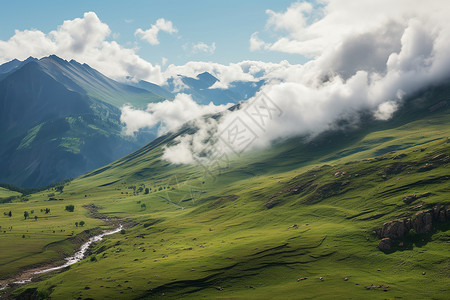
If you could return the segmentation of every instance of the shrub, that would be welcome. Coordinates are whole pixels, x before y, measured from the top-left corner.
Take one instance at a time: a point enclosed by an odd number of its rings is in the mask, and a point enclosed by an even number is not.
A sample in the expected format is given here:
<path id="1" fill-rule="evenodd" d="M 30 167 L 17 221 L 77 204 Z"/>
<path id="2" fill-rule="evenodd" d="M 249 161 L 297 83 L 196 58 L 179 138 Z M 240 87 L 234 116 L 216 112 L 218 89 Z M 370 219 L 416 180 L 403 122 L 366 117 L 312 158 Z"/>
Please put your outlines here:
<path id="1" fill-rule="evenodd" d="M 67 205 L 65 208 L 66 211 L 70 212 L 74 212 L 74 205 Z"/>

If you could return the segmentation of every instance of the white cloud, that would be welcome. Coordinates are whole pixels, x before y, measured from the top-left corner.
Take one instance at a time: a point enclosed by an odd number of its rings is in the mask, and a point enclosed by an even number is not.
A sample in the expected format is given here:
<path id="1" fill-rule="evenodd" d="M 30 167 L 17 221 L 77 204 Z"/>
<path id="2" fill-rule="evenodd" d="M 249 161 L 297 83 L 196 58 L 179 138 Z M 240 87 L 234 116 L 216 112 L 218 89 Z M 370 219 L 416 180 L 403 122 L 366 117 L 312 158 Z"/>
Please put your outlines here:
<path id="1" fill-rule="evenodd" d="M 445 1 L 424 2 L 419 0 L 411 1 L 361 1 L 337 0 L 329 2 L 317 12 L 302 3 L 293 4 L 285 13 L 269 12 L 268 28 L 288 33 L 271 44 L 261 43 L 257 35 L 252 35 L 254 49 L 268 49 L 313 56 L 316 57 L 302 66 L 287 63 L 271 64 L 256 62 L 243 62 L 226 66 L 195 64 L 169 68 L 168 71 L 181 70 L 192 73 L 196 68 L 211 69 L 212 74 L 219 78 L 246 78 L 250 80 L 262 77 L 267 80 L 260 94 L 241 105 L 241 110 L 225 113 L 219 122 L 209 124 L 209 128 L 202 128 L 203 124 L 198 125 L 200 136 L 206 132 L 217 132 L 209 140 L 187 135 L 178 139 L 177 152 L 181 153 L 187 149 L 191 152 L 190 156 L 185 155 L 183 161 L 193 162 L 203 157 L 204 149 L 212 148 L 211 141 L 215 141 L 219 148 L 232 153 L 231 149 L 220 143 L 219 135 L 238 119 L 245 124 L 258 136 L 248 148 L 267 147 L 274 141 L 300 135 L 311 137 L 326 130 L 335 128 L 338 120 L 345 120 L 352 126 L 358 125 L 358 112 L 370 110 L 378 120 L 387 120 L 393 116 L 405 97 L 431 85 L 445 82 L 450 76 L 450 24 L 447 19 L 450 12 L 450 8 Z M 255 120 L 245 113 L 246 109 L 251 109 L 252 102 L 258 100 L 262 92 L 283 112 L 282 118 L 266 118 L 264 128 L 256 125 Z M 315 18 L 322 13 L 320 20 Z M 169 161 L 171 156 L 165 156 Z"/>
<path id="2" fill-rule="evenodd" d="M 386 120 L 390 119 L 398 108 L 398 104 L 394 101 L 386 101 L 388 102 L 381 103 L 378 107 L 376 111 L 374 113 L 375 118 L 379 120 Z"/>
<path id="3" fill-rule="evenodd" d="M 161 31 L 166 32 L 170 34 L 177 33 L 178 31 L 173 25 L 171 21 L 168 21 L 163 18 L 161 18 L 157 20 L 155 24 L 151 25 L 150 29 L 144 30 L 140 28 L 139 28 L 135 31 L 135 35 L 148 42 L 149 44 L 154 45 L 159 45 L 158 34 Z"/>
<path id="4" fill-rule="evenodd" d="M 191 61 L 184 65 L 178 66 L 173 64 L 169 65 L 164 73 L 165 78 L 175 78 L 181 75 L 195 78 L 199 74 L 204 72 L 208 72 L 210 73 L 221 81 L 223 85 L 228 85 L 230 82 L 239 80 L 246 81 L 254 81 L 256 80 L 250 71 L 246 67 L 247 62 L 235 63 L 231 63 L 227 65 L 223 65 L 218 63 L 208 62 L 195 61 Z M 256 61 L 255 64 L 259 64 Z"/>
<path id="5" fill-rule="evenodd" d="M 422 1 L 397 0 L 397 1 L 382 0 L 376 1 L 327 0 L 318 2 L 322 5 L 315 8 L 308 2 L 295 2 L 283 12 L 265 11 L 269 16 L 266 29 L 286 33 L 273 42 L 265 44 L 265 48 L 274 51 L 299 54 L 311 57 L 318 57 L 329 48 L 335 46 L 348 37 L 371 31 L 387 21 L 399 23 L 404 23 L 414 15 L 420 14 L 425 15 L 429 11 L 433 14 L 447 6 L 446 2 L 442 0 L 437 0 L 430 3 Z"/>
<path id="6" fill-rule="evenodd" d="M 261 40 L 258 36 L 258 32 L 256 32 L 252 34 L 250 40 L 250 51 L 256 51 L 262 49 L 265 44 L 265 42 Z"/>
<path id="7" fill-rule="evenodd" d="M 127 76 L 131 76 L 157 83 L 163 83 L 163 78 L 160 66 L 151 64 L 137 55 L 135 49 L 125 48 L 114 41 L 108 41 L 107 38 L 111 35 L 111 31 L 108 25 L 101 22 L 94 12 L 86 12 L 82 18 L 77 18 L 73 20 L 64 21 L 57 29 L 47 33 L 35 29 L 22 31 L 16 30 L 14 35 L 7 41 L 0 41 L 0 64 L 16 58 L 22 61 L 30 56 L 39 58 L 53 54 L 68 60 L 74 59 L 82 63 L 86 63 L 108 76 L 117 79 L 121 79 Z"/>
<path id="8" fill-rule="evenodd" d="M 199 42 L 199 43 L 193 45 L 192 48 L 192 52 L 193 54 L 201 52 L 208 54 L 210 54 L 210 55 L 214 53 L 216 49 L 216 45 L 215 42 L 211 43 L 211 45 L 209 45 L 203 42 Z"/>
<path id="9" fill-rule="evenodd" d="M 213 114 L 224 110 L 231 105 L 220 105 L 216 106 L 212 102 L 207 105 L 200 105 L 194 101 L 190 95 L 182 94 L 177 94 L 174 100 L 166 100 L 162 102 L 148 104 L 147 109 L 143 110 L 136 109 L 130 106 L 124 106 L 121 110 L 121 122 L 125 124 L 126 128 L 126 134 L 131 135 L 140 130 L 146 128 L 153 128 L 159 124 L 159 134 L 161 134 L 178 129 L 182 124 L 206 114 Z"/>

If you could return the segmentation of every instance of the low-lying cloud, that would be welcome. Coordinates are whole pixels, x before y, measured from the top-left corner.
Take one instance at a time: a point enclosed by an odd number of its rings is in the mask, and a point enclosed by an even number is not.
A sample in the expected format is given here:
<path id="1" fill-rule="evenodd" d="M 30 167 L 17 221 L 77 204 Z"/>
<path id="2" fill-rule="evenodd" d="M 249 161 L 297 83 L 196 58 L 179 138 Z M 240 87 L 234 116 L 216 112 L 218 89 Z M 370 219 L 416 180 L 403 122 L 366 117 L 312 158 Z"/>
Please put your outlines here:
<path id="1" fill-rule="evenodd" d="M 162 102 L 154 103 L 150 103 L 145 110 L 136 109 L 130 106 L 125 106 L 120 110 L 122 111 L 120 119 L 126 128 L 125 133 L 129 135 L 132 135 L 142 129 L 150 129 L 158 126 L 158 134 L 163 134 L 177 129 L 185 123 L 204 115 L 217 113 L 225 110 L 230 105 L 220 105 L 216 106 L 212 102 L 207 105 L 200 105 L 194 101 L 190 95 L 182 94 L 177 94 L 174 100 L 166 100 Z"/>
<path id="2" fill-rule="evenodd" d="M 164 158 L 174 163 L 191 163 L 203 160 L 209 149 L 219 148 L 226 153 L 235 153 L 237 132 L 247 132 L 247 136 L 237 142 L 244 146 L 246 141 L 252 141 L 243 151 L 257 147 L 266 147 L 276 140 L 301 135 L 312 136 L 329 129 L 333 129 L 337 120 L 345 120 L 357 125 L 358 111 L 370 111 L 377 120 L 388 120 L 402 104 L 404 97 L 432 84 L 439 84 L 450 77 L 450 26 L 447 20 L 450 8 L 444 1 L 425 2 L 421 1 L 378 1 L 372 5 L 366 1 L 353 1 L 344 0 L 329 2 L 317 12 L 309 5 L 295 3 L 284 13 L 269 12 L 268 27 L 289 33 L 272 43 L 266 43 L 255 33 L 249 38 L 252 50 L 279 51 L 309 55 L 315 58 L 303 65 L 291 65 L 285 62 L 277 65 L 249 62 L 234 65 L 234 71 L 242 77 L 246 76 L 264 78 L 267 82 L 255 97 L 242 104 L 240 110 L 228 112 L 217 122 L 202 121 L 195 124 L 199 130 L 197 134 L 177 138 L 179 143 L 166 149 Z M 282 112 L 281 116 L 268 116 L 272 112 L 257 102 L 264 96 Z M 247 112 L 257 104 L 260 113 L 252 115 Z M 264 120 L 264 127 L 254 119 L 259 117 Z M 209 139 L 204 138 L 206 133 L 214 133 Z M 227 73 L 218 67 L 223 76 Z"/>

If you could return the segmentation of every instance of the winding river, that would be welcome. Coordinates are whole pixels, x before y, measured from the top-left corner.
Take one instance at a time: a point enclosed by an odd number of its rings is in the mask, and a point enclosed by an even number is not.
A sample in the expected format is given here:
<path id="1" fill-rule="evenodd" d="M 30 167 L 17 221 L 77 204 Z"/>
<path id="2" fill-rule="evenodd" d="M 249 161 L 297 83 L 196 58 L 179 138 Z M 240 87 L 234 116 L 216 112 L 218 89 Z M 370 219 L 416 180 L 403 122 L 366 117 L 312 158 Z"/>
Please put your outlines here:
<path id="1" fill-rule="evenodd" d="M 66 262 L 62 265 L 41 270 L 29 273 L 32 275 L 37 275 L 54 271 L 65 268 L 74 264 L 82 260 L 85 256 L 86 252 L 91 245 L 93 243 L 101 241 L 103 237 L 114 234 L 120 232 L 123 228 L 122 224 L 116 229 L 110 231 L 106 231 L 98 235 L 92 237 L 86 242 L 81 246 L 80 250 L 76 252 L 73 256 L 65 258 Z M 27 283 L 31 281 L 33 277 L 29 275 L 29 278 L 13 281 L 14 284 L 23 284 Z M 0 286 L 0 290 L 4 289 L 9 286 L 7 285 L 3 286 Z"/>

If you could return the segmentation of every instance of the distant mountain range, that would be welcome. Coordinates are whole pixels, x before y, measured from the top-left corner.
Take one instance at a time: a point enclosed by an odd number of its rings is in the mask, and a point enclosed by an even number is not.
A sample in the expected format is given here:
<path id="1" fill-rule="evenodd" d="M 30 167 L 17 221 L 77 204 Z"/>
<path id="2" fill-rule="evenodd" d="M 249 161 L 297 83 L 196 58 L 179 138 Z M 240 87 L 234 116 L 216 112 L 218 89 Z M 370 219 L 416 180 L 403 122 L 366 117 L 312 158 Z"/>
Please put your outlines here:
<path id="1" fill-rule="evenodd" d="M 200 74 L 195 78 L 179 75 L 176 77 L 169 78 L 167 84 L 167 89 L 173 93 L 183 93 L 191 95 L 192 97 L 197 103 L 205 105 L 211 102 L 217 105 L 231 103 L 236 103 L 242 100 L 246 100 L 254 96 L 264 83 L 264 79 L 257 82 L 237 81 L 232 82 L 225 88 L 220 88 L 214 87 L 215 82 L 221 82 L 210 73 L 206 72 Z M 182 84 L 180 87 L 180 80 Z"/>
<path id="2" fill-rule="evenodd" d="M 111 162 L 136 150 L 156 137 L 157 128 L 144 132 L 139 132 L 136 137 L 125 136 L 120 121 L 120 109 L 125 103 L 139 109 L 145 109 L 148 103 L 174 99 L 177 93 L 184 93 L 192 95 L 193 99 L 200 104 L 217 104 L 234 103 L 252 97 L 264 82 L 231 82 L 227 88 L 213 88 L 219 79 L 206 72 L 199 74 L 196 78 L 178 76 L 182 83 L 182 89 L 174 84 L 175 78 L 170 78 L 164 87 L 144 81 L 120 83 L 107 77 L 86 64 L 81 64 L 74 60 L 66 61 L 54 55 L 40 59 L 31 57 L 23 61 L 15 59 L 0 66 L 0 182 L 28 187 L 34 187 L 46 185 L 65 179 L 77 176 Z"/>
<path id="3" fill-rule="evenodd" d="M 128 154 L 156 137 L 154 133 L 141 133 L 135 138 L 123 136 L 120 121 L 120 107 L 127 103 L 139 108 L 144 108 L 149 103 L 166 99 L 170 93 L 155 85 L 153 91 L 117 82 L 103 75 L 86 64 L 81 64 L 73 60 L 67 61 L 55 56 L 49 56 L 39 60 L 31 57 L 24 61 L 14 60 L 0 66 L 0 182 L 30 187 L 45 185 L 64 179 L 77 176 Z"/>

